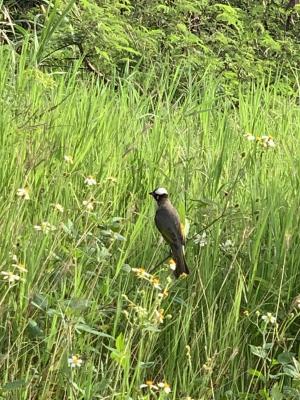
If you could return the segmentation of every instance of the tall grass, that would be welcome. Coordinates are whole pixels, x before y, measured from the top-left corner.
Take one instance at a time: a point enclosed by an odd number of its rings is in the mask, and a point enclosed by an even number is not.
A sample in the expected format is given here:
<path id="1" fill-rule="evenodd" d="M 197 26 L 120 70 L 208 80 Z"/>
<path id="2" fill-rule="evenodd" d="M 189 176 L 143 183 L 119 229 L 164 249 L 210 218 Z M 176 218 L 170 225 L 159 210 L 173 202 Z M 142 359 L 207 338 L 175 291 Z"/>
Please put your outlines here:
<path id="1" fill-rule="evenodd" d="M 299 106 L 294 99 L 278 96 L 276 84 L 271 87 L 262 82 L 240 90 L 238 105 L 219 95 L 218 81 L 207 75 L 200 84 L 191 84 L 185 96 L 176 99 L 176 76 L 173 82 L 160 81 L 152 92 L 136 85 L 130 77 L 118 83 L 118 89 L 81 77 L 77 73 L 52 75 L 33 68 L 27 69 L 21 57 L 17 64 L 2 47 L 0 57 L 1 117 L 0 121 L 1 201 L 1 303 L 0 314 L 2 399 L 182 399 L 190 397 L 197 399 L 282 398 L 282 393 L 297 393 L 297 370 L 299 355 L 299 314 L 290 312 L 292 301 L 300 292 L 299 211 Z M 155 208 L 148 192 L 158 186 L 167 186 L 173 202 L 190 225 L 187 258 L 191 273 L 187 278 L 174 281 L 167 265 L 159 263 L 168 255 L 168 249 L 160 240 L 153 221 Z M 264 148 L 259 141 L 248 141 L 244 136 L 247 132 L 256 136 L 273 135 L 276 148 Z M 169 383 L 172 391 L 168 394 L 162 389 L 139 388 L 147 380 Z M 67 359 L 77 353 L 83 361 L 81 368 L 70 368 Z M 160 288 L 154 288 L 155 280 L 137 268 L 141 267 L 158 277 Z M 11 272 L 22 279 L 9 283 L 5 272 Z M 17 195 L 20 188 L 28 190 L 29 200 Z M 268 311 L 278 322 L 262 320 Z M 91 175 L 98 184 L 89 186 L 85 179 Z"/>

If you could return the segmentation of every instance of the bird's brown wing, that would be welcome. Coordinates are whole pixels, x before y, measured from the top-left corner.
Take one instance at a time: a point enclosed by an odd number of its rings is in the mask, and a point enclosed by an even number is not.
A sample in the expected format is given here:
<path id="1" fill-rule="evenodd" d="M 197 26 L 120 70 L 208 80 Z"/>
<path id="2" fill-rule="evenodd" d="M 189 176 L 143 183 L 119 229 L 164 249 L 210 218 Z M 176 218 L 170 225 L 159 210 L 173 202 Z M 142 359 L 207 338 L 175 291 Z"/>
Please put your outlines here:
<path id="1" fill-rule="evenodd" d="M 158 229 L 167 243 L 175 246 L 182 245 L 184 241 L 182 233 L 179 218 L 177 212 L 173 207 L 160 207 L 157 211 L 155 217 L 155 222 Z"/>
<path id="2" fill-rule="evenodd" d="M 156 213 L 155 220 L 156 225 L 166 242 L 170 245 L 173 259 L 175 260 L 176 268 L 174 272 L 175 277 L 178 278 L 182 273 L 188 274 L 189 270 L 187 264 L 185 260 L 184 251 L 184 239 L 182 233 L 181 225 L 177 211 L 171 205 L 166 207 L 159 207 Z"/>

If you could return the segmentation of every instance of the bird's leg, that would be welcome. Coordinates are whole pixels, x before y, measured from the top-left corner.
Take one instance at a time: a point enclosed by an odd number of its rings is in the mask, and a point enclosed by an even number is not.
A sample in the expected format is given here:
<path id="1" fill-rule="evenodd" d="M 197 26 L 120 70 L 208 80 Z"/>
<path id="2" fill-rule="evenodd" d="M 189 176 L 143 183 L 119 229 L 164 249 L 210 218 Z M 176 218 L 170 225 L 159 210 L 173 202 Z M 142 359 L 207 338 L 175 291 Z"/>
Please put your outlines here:
<path id="1" fill-rule="evenodd" d="M 148 273 L 153 273 L 151 272 L 155 270 L 160 266 L 166 261 L 173 256 L 172 255 L 170 252 L 170 254 L 156 265 L 148 271 L 150 272 Z"/>

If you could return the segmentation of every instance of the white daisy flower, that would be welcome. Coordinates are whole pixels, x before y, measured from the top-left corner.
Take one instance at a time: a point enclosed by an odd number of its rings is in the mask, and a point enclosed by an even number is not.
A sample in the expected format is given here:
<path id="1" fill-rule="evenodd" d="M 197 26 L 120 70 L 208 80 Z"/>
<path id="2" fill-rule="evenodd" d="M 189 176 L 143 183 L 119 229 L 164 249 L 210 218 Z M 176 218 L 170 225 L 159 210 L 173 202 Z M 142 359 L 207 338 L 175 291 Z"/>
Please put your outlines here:
<path id="1" fill-rule="evenodd" d="M 139 278 L 151 278 L 151 274 L 147 273 L 145 269 L 141 267 L 139 268 L 133 268 L 131 269 L 133 273 L 134 272 Z"/>
<path id="2" fill-rule="evenodd" d="M 147 380 L 146 382 L 140 385 L 140 387 L 141 389 L 146 388 L 150 389 L 151 390 L 158 390 L 158 386 L 156 386 L 152 380 Z"/>
<path id="3" fill-rule="evenodd" d="M 46 234 L 47 234 L 52 231 L 55 231 L 56 229 L 57 228 L 49 223 L 50 222 L 45 221 L 40 224 L 42 225 L 34 225 L 34 229 L 38 231 L 40 231 Z"/>
<path id="4" fill-rule="evenodd" d="M 174 259 L 172 258 L 168 260 L 169 268 L 173 271 L 177 270 L 176 269 L 176 263 Z"/>
<path id="5" fill-rule="evenodd" d="M 154 318 L 156 323 L 161 324 L 164 322 L 164 309 L 158 309 L 160 310 L 155 310 L 154 314 Z"/>
<path id="6" fill-rule="evenodd" d="M 65 212 L 64 211 L 64 208 L 61 204 L 57 203 L 53 205 L 55 209 L 61 213 Z"/>
<path id="7" fill-rule="evenodd" d="M 74 368 L 80 368 L 82 366 L 83 362 L 83 361 L 77 353 L 76 355 L 72 355 L 72 356 L 68 358 L 68 363 L 69 367 Z"/>
<path id="8" fill-rule="evenodd" d="M 74 162 L 72 156 L 68 155 L 64 155 L 64 161 L 68 164 L 73 164 Z"/>
<path id="9" fill-rule="evenodd" d="M 17 196 L 23 198 L 24 200 L 28 200 L 30 199 L 29 192 L 28 188 L 19 188 L 17 191 Z"/>
<path id="10" fill-rule="evenodd" d="M 244 135 L 245 139 L 249 141 L 255 141 L 256 139 L 257 138 L 253 135 L 248 133 Z"/>
<path id="11" fill-rule="evenodd" d="M 20 276 L 17 275 L 12 273 L 13 272 L 7 271 L 1 271 L 0 273 L 3 277 L 3 280 L 5 280 L 10 283 L 14 283 L 20 280 L 21 279 Z"/>
<path id="12" fill-rule="evenodd" d="M 84 200 L 82 203 L 85 207 L 87 211 L 92 211 L 94 210 L 94 206 L 93 202 L 88 200 Z"/>
<path id="13" fill-rule="evenodd" d="M 96 179 L 92 176 L 87 176 L 84 181 L 85 184 L 89 186 L 96 185 L 97 183 Z"/>
<path id="14" fill-rule="evenodd" d="M 207 240 L 207 236 L 206 232 L 201 233 L 203 234 L 197 234 L 194 239 L 194 243 L 199 245 L 199 247 L 203 247 L 207 245 L 208 241 Z"/>
<path id="15" fill-rule="evenodd" d="M 161 290 L 161 287 L 159 278 L 155 277 L 156 276 L 151 276 L 150 280 L 149 280 L 151 284 L 152 284 L 155 289 L 157 289 Z"/>
<path id="16" fill-rule="evenodd" d="M 272 325 L 276 324 L 276 317 L 272 315 L 273 314 L 268 312 L 266 315 L 264 315 L 261 317 L 263 321 L 264 321 L 268 324 L 269 323 L 274 324 Z"/>
<path id="17" fill-rule="evenodd" d="M 228 239 L 226 241 L 220 244 L 220 248 L 225 252 L 226 252 L 230 251 L 233 247 L 234 246 L 234 242 L 232 240 Z"/>
<path id="18" fill-rule="evenodd" d="M 167 394 L 171 393 L 171 388 L 169 384 L 165 382 L 159 382 L 157 386 L 161 389 L 163 389 L 163 391 Z"/>
<path id="19" fill-rule="evenodd" d="M 276 145 L 272 136 L 262 135 L 261 138 L 261 140 L 263 147 L 269 148 L 273 148 L 277 146 Z"/>

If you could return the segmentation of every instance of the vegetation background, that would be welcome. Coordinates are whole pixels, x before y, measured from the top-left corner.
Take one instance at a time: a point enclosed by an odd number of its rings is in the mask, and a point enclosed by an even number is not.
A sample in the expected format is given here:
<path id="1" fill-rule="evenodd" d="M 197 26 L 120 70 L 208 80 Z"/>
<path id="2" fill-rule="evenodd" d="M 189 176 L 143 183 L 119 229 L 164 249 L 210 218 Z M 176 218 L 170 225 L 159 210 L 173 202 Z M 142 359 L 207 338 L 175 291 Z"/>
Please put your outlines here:
<path id="1" fill-rule="evenodd" d="M 1 184 L 0 327 L 0 399 L 225 399 L 300 399 L 300 341 L 299 132 L 300 1 L 200 1 L 182 0 L 114 1 L 80 0 L 34 1 L 0 0 L 0 138 Z M 153 225 L 154 205 L 147 193 L 158 186 L 167 186 L 188 232 L 187 255 L 191 276 L 174 281 L 168 264 L 159 264 L 169 254 Z"/>

